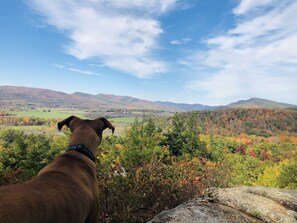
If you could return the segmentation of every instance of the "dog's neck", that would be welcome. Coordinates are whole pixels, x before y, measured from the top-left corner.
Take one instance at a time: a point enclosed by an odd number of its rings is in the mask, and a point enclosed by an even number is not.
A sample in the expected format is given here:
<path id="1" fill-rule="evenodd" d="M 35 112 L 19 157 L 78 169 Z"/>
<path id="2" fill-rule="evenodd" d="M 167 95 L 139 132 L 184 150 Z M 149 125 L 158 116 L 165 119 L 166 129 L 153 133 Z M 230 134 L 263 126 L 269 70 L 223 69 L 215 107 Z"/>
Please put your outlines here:
<path id="1" fill-rule="evenodd" d="M 87 157 L 91 160 L 96 164 L 96 160 L 97 160 L 93 153 L 85 146 L 81 144 L 76 144 L 78 145 L 70 146 L 69 146 L 66 152 L 71 151 L 75 151 L 85 155 Z"/>
<path id="2" fill-rule="evenodd" d="M 78 145 L 78 144 L 83 145 L 84 145 L 96 158 L 98 154 L 98 148 L 100 144 L 101 140 L 102 134 L 98 134 L 94 131 L 86 130 L 85 132 L 85 129 L 81 131 L 79 130 L 75 130 L 73 131 L 71 136 L 70 137 L 68 147 L 70 147 Z"/>

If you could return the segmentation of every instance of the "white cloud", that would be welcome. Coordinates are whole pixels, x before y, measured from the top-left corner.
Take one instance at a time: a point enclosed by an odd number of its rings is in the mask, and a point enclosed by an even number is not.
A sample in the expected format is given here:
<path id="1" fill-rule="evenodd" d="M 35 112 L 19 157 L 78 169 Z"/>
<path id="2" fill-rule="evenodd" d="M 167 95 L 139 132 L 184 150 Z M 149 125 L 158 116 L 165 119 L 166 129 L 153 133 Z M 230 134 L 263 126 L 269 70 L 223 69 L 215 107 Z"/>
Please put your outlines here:
<path id="1" fill-rule="evenodd" d="M 179 40 L 173 40 L 169 42 L 172 44 L 175 45 L 181 45 L 183 43 Z"/>
<path id="2" fill-rule="evenodd" d="M 186 44 L 191 41 L 193 40 L 190 38 L 184 38 L 180 40 L 178 40 L 174 39 L 176 40 L 171 40 L 170 43 L 174 45 L 181 45 Z"/>
<path id="3" fill-rule="evenodd" d="M 71 67 L 67 67 L 62 65 L 56 64 L 52 64 L 52 66 L 62 69 L 63 69 L 79 73 L 81 74 L 90 75 L 105 76 L 101 74 L 90 70 L 83 70 Z"/>
<path id="4" fill-rule="evenodd" d="M 197 90 L 208 94 L 208 96 L 201 99 L 203 103 L 227 103 L 240 98 L 259 97 L 292 103 L 296 103 L 297 79 L 296 73 L 297 69 L 297 1 L 286 0 L 279 2 L 268 0 L 262 1 L 242 0 L 239 5 L 233 10 L 237 17 L 240 15 L 238 22 L 234 28 L 229 30 L 223 35 L 217 36 L 206 40 L 209 50 L 194 52 L 184 64 L 197 66 L 203 69 L 209 75 L 201 80 L 192 81 L 188 83 L 187 88 Z M 254 13 L 257 7 L 266 8 L 256 15 Z"/>
<path id="5" fill-rule="evenodd" d="M 280 0 L 241 0 L 239 5 L 233 10 L 233 13 L 237 15 L 241 15 L 251 11 L 254 11 L 260 8 L 268 5 L 272 3 L 278 2 Z"/>
<path id="6" fill-rule="evenodd" d="M 125 0 L 85 0 L 87 1 L 71 0 L 50 1 L 46 0 L 29 0 L 30 6 L 46 18 L 46 22 L 60 30 L 70 39 L 70 43 L 65 46 L 66 52 L 81 60 L 88 59 L 97 59 L 99 63 L 107 66 L 136 76 L 142 78 L 167 71 L 167 64 L 154 58 L 152 55 L 154 50 L 158 47 L 158 39 L 163 31 L 156 17 L 167 12 L 175 6 L 176 0 L 165 0 L 161 1 L 155 0 L 148 1 L 140 0 L 131 1 Z"/>
<path id="7" fill-rule="evenodd" d="M 105 4 L 113 8 L 117 8 L 121 10 L 124 9 L 131 10 L 136 10 L 141 13 L 152 14 L 156 14 L 158 15 L 166 12 L 173 8 L 176 4 L 177 2 L 174 0 L 153 0 L 149 1 L 145 0 L 132 0 L 134 1 L 128 0 L 101 0 L 101 3 Z M 96 0 L 93 1 L 96 2 Z"/>

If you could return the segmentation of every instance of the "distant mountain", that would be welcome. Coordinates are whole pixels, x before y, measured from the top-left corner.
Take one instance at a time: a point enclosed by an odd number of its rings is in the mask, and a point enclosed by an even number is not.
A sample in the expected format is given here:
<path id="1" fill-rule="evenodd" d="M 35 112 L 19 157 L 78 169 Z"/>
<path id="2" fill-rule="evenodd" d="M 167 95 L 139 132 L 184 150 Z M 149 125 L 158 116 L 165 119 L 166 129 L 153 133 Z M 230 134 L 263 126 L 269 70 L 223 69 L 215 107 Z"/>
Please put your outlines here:
<path id="1" fill-rule="evenodd" d="M 51 90 L 35 88 L 22 87 L 6 86 L 0 86 L 0 93 L 1 105 L 4 103 L 8 105 L 14 105 L 18 106 L 27 105 L 35 105 L 47 107 L 61 107 L 62 104 L 65 107 L 76 107 L 77 104 L 83 105 L 87 104 L 84 99 L 80 97 L 74 95 L 70 95 L 65 93 Z"/>
<path id="2" fill-rule="evenodd" d="M 101 94 L 93 95 L 77 92 L 71 95 L 79 96 L 88 100 L 92 100 L 94 104 L 100 105 L 104 108 L 117 109 L 138 109 L 159 110 L 171 110 L 165 106 L 160 105 L 157 103 L 151 101 L 139 99 L 128 96 L 119 96 L 108 94 Z"/>
<path id="3" fill-rule="evenodd" d="M 10 106 L 21 107 L 25 106 L 38 107 L 49 107 L 54 108 L 58 107 L 63 108 L 90 109 L 136 109 L 159 110 L 169 110 L 169 108 L 164 107 L 156 103 L 150 101 L 138 99 L 132 97 L 124 96 L 118 96 L 103 94 L 94 95 L 78 92 L 71 94 L 45 89 L 23 87 L 5 86 L 0 86 L 0 106 Z"/>
<path id="4" fill-rule="evenodd" d="M 157 101 L 156 103 L 160 104 L 160 105 L 168 107 L 173 109 L 174 110 L 188 111 L 201 110 L 213 110 L 217 107 L 213 106 L 198 104 L 193 104 L 179 103 L 165 102 Z"/>
<path id="5" fill-rule="evenodd" d="M 293 105 L 266 100 L 253 98 L 232 103 L 226 106 L 218 106 L 220 107 L 198 104 L 190 104 L 182 103 L 162 102 L 158 101 L 156 102 L 134 98 L 129 96 L 119 96 L 107 94 L 100 94 L 94 95 L 78 92 L 70 94 L 46 89 L 9 86 L 0 86 L 0 107 L 5 108 L 15 107 L 26 108 L 42 107 L 57 108 L 86 109 L 100 109 L 104 110 L 111 109 L 120 109 L 143 110 L 170 111 L 182 111 L 205 110 L 211 110 L 227 108 L 282 108 L 297 107 Z"/>
<path id="6" fill-rule="evenodd" d="M 232 103 L 227 105 L 226 107 L 233 108 L 289 108 L 296 107 L 296 105 L 289 104 L 277 102 L 269 100 L 256 98 L 250 98 L 252 99 L 245 100 L 241 100 L 237 102 Z"/>

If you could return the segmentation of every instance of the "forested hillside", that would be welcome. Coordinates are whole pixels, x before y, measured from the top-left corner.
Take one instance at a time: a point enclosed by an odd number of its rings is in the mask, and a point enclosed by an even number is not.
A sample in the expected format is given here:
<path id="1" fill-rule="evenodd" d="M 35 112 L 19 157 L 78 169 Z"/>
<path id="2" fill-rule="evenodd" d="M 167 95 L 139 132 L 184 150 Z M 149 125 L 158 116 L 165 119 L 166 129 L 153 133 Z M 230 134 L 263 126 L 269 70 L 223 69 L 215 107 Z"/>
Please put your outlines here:
<path id="1" fill-rule="evenodd" d="M 294 105 L 285 103 L 277 102 L 269 100 L 262 99 L 256 98 L 251 98 L 247 100 L 240 100 L 238 101 L 227 105 L 227 107 L 232 108 L 288 108 L 297 107 Z"/>
<path id="2" fill-rule="evenodd" d="M 223 109 L 225 110 L 207 111 L 199 111 L 191 113 L 195 116 L 196 123 L 201 129 L 202 132 L 208 134 L 218 134 L 231 136 L 235 136 L 244 133 L 251 135 L 266 136 L 271 136 L 277 134 L 284 133 L 293 134 L 297 133 L 297 111 L 292 109 Z M 190 113 L 184 113 L 185 117 Z"/>

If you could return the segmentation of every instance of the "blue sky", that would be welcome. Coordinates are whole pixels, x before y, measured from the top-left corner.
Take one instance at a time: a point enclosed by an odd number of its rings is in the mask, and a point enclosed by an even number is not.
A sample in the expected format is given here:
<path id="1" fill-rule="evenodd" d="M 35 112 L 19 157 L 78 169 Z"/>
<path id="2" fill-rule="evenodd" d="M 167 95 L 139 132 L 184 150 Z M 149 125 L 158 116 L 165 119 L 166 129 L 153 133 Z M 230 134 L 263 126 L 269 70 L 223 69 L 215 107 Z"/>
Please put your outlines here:
<path id="1" fill-rule="evenodd" d="M 143 99 L 188 103 L 199 103 L 211 105 L 221 105 L 244 99 L 255 97 L 290 103 L 297 105 L 297 1 L 293 0 L 152 0 L 83 0 L 2 0 L 0 6 L 0 85 L 12 85 L 45 88 L 70 93 L 78 91 L 93 94 L 103 93 L 132 96 Z"/>

